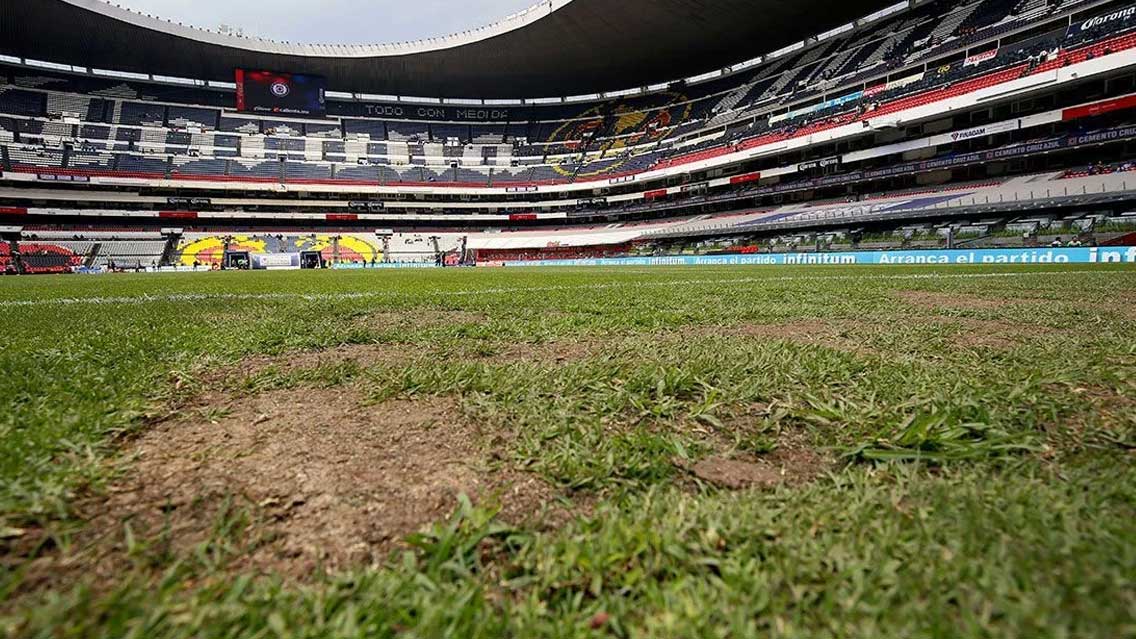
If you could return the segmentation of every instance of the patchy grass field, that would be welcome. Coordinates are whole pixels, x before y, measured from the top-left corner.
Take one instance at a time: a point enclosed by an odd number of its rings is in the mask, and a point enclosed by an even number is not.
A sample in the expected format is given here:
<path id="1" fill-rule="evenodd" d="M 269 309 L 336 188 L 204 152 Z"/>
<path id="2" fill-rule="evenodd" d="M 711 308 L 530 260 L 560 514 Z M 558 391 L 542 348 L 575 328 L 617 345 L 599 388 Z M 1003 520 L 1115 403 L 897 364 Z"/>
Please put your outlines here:
<path id="1" fill-rule="evenodd" d="M 0 629 L 12 637 L 745 637 L 1134 637 L 1136 625 L 1136 269 L 1098 268 L 748 268 L 231 274 L 0 279 Z"/>

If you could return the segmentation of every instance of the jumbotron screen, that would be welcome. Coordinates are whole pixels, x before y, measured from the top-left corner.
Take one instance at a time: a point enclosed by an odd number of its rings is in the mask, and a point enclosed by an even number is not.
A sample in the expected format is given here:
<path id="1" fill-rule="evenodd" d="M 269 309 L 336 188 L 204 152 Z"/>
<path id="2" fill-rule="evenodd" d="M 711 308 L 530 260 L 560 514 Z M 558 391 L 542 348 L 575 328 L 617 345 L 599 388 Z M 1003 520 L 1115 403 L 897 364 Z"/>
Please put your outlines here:
<path id="1" fill-rule="evenodd" d="M 254 70 L 236 69 L 237 110 L 241 111 L 287 115 L 324 115 L 326 111 L 325 104 L 326 83 L 324 78 L 317 76 Z"/>

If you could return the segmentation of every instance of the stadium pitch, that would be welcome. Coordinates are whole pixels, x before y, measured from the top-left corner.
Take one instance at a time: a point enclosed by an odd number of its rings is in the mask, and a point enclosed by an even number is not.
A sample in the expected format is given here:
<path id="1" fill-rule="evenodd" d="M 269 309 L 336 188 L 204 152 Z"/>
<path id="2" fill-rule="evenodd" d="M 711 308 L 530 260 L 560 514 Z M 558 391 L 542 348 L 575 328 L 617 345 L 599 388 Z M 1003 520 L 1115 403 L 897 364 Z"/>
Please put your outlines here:
<path id="1" fill-rule="evenodd" d="M 630 636 L 915 637 L 1115 637 L 1136 634 L 1136 470 L 1136 268 L 1095 266 L 538 269 L 174 274 L 4 279 L 1 286 L 0 545 L 4 564 L 0 626 L 9 636 L 146 637 Z"/>

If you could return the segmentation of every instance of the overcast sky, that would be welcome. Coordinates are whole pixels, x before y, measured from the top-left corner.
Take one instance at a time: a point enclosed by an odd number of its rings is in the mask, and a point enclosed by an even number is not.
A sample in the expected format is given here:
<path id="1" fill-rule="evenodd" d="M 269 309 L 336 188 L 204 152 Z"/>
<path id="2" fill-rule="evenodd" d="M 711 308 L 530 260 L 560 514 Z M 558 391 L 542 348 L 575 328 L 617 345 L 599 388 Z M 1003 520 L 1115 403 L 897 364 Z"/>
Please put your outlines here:
<path id="1" fill-rule="evenodd" d="M 535 4 L 537 0 L 114 0 L 115 4 L 185 24 L 213 29 L 222 24 L 243 28 L 245 34 L 295 42 L 316 43 L 379 43 L 398 42 L 450 34 L 490 23 Z"/>

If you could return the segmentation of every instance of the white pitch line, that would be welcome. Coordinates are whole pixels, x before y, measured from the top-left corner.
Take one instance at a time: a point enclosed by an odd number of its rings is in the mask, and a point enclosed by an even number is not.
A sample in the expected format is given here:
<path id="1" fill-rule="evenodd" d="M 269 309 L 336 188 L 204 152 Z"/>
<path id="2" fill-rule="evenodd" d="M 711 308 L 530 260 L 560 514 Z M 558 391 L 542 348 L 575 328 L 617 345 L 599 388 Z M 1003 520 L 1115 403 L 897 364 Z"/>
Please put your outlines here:
<path id="1" fill-rule="evenodd" d="M 1119 274 L 1130 275 L 1130 271 L 1075 270 L 1070 271 L 1013 272 L 1001 273 L 966 273 L 946 274 L 940 273 L 881 275 L 784 276 L 713 279 L 668 280 L 652 282 L 632 281 L 591 284 L 495 288 L 467 290 L 440 290 L 418 293 L 395 291 L 377 291 L 311 294 L 297 293 L 197 293 L 108 297 L 87 297 L 23 300 L 0 300 L 0 309 L 9 308 L 62 305 L 124 305 L 163 302 L 290 300 L 315 301 L 332 301 L 407 296 L 425 297 L 438 296 L 442 297 L 584 290 L 600 290 L 616 288 L 660 287 L 665 288 L 686 286 L 808 281 L 839 281 L 854 280 L 865 281 L 973 279 L 1060 276 L 1086 274 L 1111 275 Z"/>

